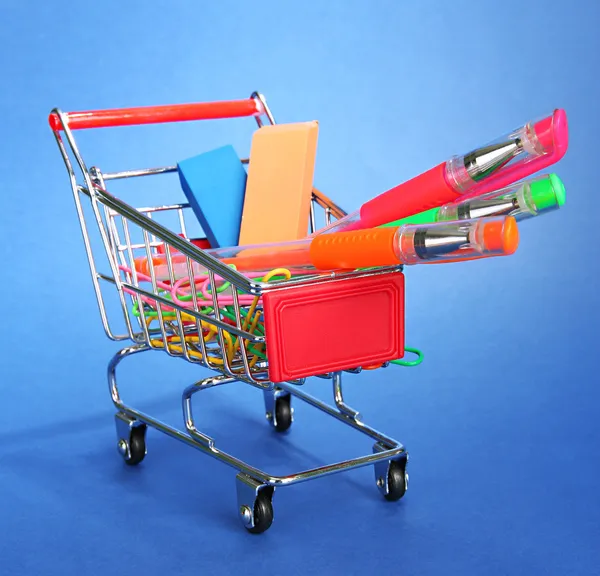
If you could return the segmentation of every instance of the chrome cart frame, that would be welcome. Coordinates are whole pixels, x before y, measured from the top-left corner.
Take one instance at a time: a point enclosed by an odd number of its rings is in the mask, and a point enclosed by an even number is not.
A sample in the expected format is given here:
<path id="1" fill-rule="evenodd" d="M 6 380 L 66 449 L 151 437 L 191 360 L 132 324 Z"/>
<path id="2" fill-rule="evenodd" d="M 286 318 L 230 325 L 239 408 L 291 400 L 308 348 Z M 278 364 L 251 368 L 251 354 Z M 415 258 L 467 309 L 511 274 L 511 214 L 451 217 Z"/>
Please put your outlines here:
<path id="1" fill-rule="evenodd" d="M 332 382 L 334 404 L 330 405 L 300 390 L 305 379 L 282 383 L 269 382 L 268 361 L 259 354 L 267 339 L 254 326 L 259 315 L 261 294 L 287 286 L 301 286 L 325 282 L 339 282 L 349 278 L 401 271 L 401 267 L 339 274 L 311 275 L 285 280 L 257 280 L 246 277 L 188 241 L 185 216 L 192 210 L 187 203 L 141 208 L 134 208 L 107 191 L 107 182 L 174 172 L 178 169 L 172 166 L 103 174 L 98 167 L 87 168 L 77 147 L 70 123 L 78 113 L 64 113 L 55 108 L 51 113 L 50 123 L 68 172 L 103 327 L 110 340 L 131 342 L 113 357 L 108 366 L 108 379 L 111 398 L 116 408 L 117 448 L 127 464 L 138 465 L 146 455 L 146 429 L 150 426 L 237 469 L 237 507 L 240 518 L 249 532 L 260 533 L 269 528 L 273 520 L 272 498 L 275 488 L 374 464 L 376 485 L 387 500 L 397 501 L 404 495 L 408 486 L 407 462 L 408 453 L 402 444 L 363 423 L 358 412 L 344 402 L 341 372 L 314 375 Z M 217 448 L 216 441 L 199 430 L 192 409 L 192 397 L 198 392 L 237 381 L 244 382 L 263 391 L 267 420 L 278 433 L 287 430 L 293 421 L 292 395 L 373 439 L 375 443 L 371 454 L 283 476 L 270 475 Z M 124 403 L 117 383 L 116 368 L 124 358 L 150 350 L 158 350 L 212 370 L 214 374 L 187 387 L 182 394 L 183 429 L 172 427 Z M 346 213 L 317 190 L 313 190 L 309 227 L 315 231 L 317 210 L 324 210 L 325 225 Z M 183 302 L 169 297 L 167 288 L 174 286 L 174 254 L 178 255 L 186 269 L 190 290 L 189 301 Z M 169 280 L 167 286 L 157 278 L 153 264 L 145 277 L 137 268 L 137 258 L 146 258 L 149 263 L 158 252 L 166 258 Z M 251 114 L 259 125 L 275 122 L 263 96 L 255 91 L 250 98 L 257 111 Z M 207 303 L 200 302 L 196 290 L 197 280 L 194 272 L 199 266 L 205 271 L 208 285 L 214 287 Z M 119 314 L 107 305 L 103 289 L 111 285 L 118 299 Z M 219 284 L 232 302 L 226 317 L 217 295 Z M 176 216 L 179 232 L 158 222 L 158 217 L 167 214 Z M 92 229 L 98 232 L 104 250 L 101 254 L 93 248 Z M 185 120 L 215 118 L 200 111 L 193 117 L 177 118 Z M 124 323 L 125 331 L 120 333 L 113 328 L 118 320 Z M 104 272 L 99 270 L 99 258 L 106 258 Z M 359 366 L 346 372 L 358 373 L 363 369 Z M 163 107 L 169 114 L 175 107 Z"/>

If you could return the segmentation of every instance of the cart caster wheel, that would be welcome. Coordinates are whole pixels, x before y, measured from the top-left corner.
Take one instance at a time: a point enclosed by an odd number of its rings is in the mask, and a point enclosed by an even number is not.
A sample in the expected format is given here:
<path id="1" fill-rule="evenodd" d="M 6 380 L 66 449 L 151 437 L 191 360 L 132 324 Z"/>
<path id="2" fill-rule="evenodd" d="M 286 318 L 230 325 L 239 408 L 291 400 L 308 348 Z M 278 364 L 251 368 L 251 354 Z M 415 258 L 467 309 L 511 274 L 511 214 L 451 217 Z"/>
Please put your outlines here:
<path id="1" fill-rule="evenodd" d="M 259 534 L 265 532 L 272 524 L 274 516 L 271 498 L 266 493 L 259 493 L 259 494 L 255 501 L 253 513 L 254 519 L 254 526 L 250 527 L 246 526 L 247 531 L 254 534 Z M 251 512 L 247 508 L 241 512 L 243 517 L 248 516 Z"/>
<path id="2" fill-rule="evenodd" d="M 265 532 L 271 525 L 274 519 L 272 499 L 276 487 L 263 484 L 261 481 L 251 477 L 241 472 L 236 476 L 237 498 L 239 516 L 244 526 L 249 533 L 258 534 Z"/>
<path id="3" fill-rule="evenodd" d="M 405 495 L 408 485 L 408 474 L 405 467 L 407 463 L 396 461 L 391 461 L 388 468 L 387 477 L 387 490 L 383 497 L 390 501 L 398 501 Z"/>
<path id="4" fill-rule="evenodd" d="M 130 437 L 128 443 L 122 439 L 119 440 L 118 445 L 119 452 L 121 453 L 126 464 L 132 466 L 138 465 L 140 463 L 144 460 L 146 454 L 145 427 L 139 426 L 131 429 Z"/>
<path id="5" fill-rule="evenodd" d="M 275 401 L 275 422 L 274 426 L 276 431 L 283 432 L 289 429 L 293 420 L 293 411 L 291 405 L 291 394 L 277 397 Z"/>
<path id="6" fill-rule="evenodd" d="M 374 469 L 376 482 L 377 487 L 387 501 L 398 501 L 404 496 L 408 488 L 409 477 L 407 472 L 408 454 L 403 446 L 402 453 L 393 456 L 396 459 L 385 460 L 381 460 L 375 463 Z M 378 442 L 373 447 L 373 452 L 376 454 L 389 450 L 392 446 Z"/>

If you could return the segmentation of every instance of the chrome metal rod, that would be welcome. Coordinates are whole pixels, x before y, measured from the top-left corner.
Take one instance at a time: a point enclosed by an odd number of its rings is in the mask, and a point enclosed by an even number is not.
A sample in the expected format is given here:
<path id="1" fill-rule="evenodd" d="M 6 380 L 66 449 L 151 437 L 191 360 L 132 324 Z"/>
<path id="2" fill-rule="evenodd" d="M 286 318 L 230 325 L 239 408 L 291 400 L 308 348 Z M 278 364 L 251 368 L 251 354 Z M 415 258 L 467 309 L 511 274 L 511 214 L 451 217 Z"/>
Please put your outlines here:
<path id="1" fill-rule="evenodd" d="M 246 277 L 232 269 L 204 251 L 200 250 L 165 227 L 141 213 L 99 187 L 94 187 L 94 195 L 102 203 L 115 210 L 141 228 L 146 233 L 152 234 L 170 245 L 178 251 L 204 266 L 213 269 L 221 277 L 247 292 L 253 293 L 260 287 L 257 283 L 249 281 Z"/>
<path id="2" fill-rule="evenodd" d="M 340 372 L 335 372 L 333 375 L 333 386 L 334 400 L 336 405 L 340 412 L 341 412 L 352 419 L 356 421 L 360 420 L 360 416 L 359 412 L 353 409 L 348 405 L 344 402 L 342 388 L 342 381 Z"/>
<path id="3" fill-rule="evenodd" d="M 104 173 L 103 176 L 105 181 L 112 180 L 145 176 L 167 173 L 176 172 L 177 170 L 177 166 L 168 166 L 166 167 L 149 168 L 145 169 L 129 170 L 117 172 L 112 172 Z"/>
<path id="4" fill-rule="evenodd" d="M 188 387 L 184 391 L 182 397 L 182 404 L 184 423 L 189 434 L 198 441 L 210 449 L 214 450 L 214 440 L 207 435 L 201 432 L 196 428 L 193 415 L 192 404 L 192 395 L 210 387 L 214 387 L 234 382 L 236 378 L 225 376 L 215 376 L 207 378 Z"/>
<path id="5" fill-rule="evenodd" d="M 186 209 L 190 207 L 190 203 L 177 203 L 179 204 L 165 205 L 149 207 L 141 207 L 135 208 L 140 212 L 146 214 L 157 212 L 177 210 Z"/>
<path id="6" fill-rule="evenodd" d="M 177 166 L 167 166 L 161 167 L 146 168 L 104 173 L 103 178 L 105 181 L 112 180 L 132 178 L 177 172 Z M 245 158 L 240 160 L 244 164 L 248 164 L 250 159 Z"/>
<path id="7" fill-rule="evenodd" d="M 300 393 L 295 389 L 278 383 L 278 387 L 288 390 L 291 393 L 312 405 L 332 415 L 374 439 L 379 441 L 390 448 L 381 452 L 302 471 L 298 473 L 282 476 L 272 476 L 230 455 L 215 448 L 213 442 L 207 443 L 197 441 L 189 435 L 141 412 L 126 406 L 122 401 L 119 394 L 116 377 L 116 367 L 125 357 L 151 349 L 143 345 L 123 349 L 114 356 L 108 366 L 108 379 L 112 400 L 119 411 L 152 427 L 197 449 L 254 478 L 267 485 L 278 486 L 295 484 L 328 475 L 373 464 L 378 462 L 395 458 L 407 454 L 404 446 L 384 436 L 361 423 L 347 417 L 333 408 L 306 394 Z"/>
<path id="8" fill-rule="evenodd" d="M 391 448 L 396 446 L 401 448 L 402 444 L 370 427 L 359 420 L 356 420 L 350 416 L 345 414 L 337 409 L 306 393 L 299 390 L 298 388 L 291 386 L 287 383 L 278 383 L 277 386 L 289 392 L 296 397 L 347 424 L 357 430 Z"/>

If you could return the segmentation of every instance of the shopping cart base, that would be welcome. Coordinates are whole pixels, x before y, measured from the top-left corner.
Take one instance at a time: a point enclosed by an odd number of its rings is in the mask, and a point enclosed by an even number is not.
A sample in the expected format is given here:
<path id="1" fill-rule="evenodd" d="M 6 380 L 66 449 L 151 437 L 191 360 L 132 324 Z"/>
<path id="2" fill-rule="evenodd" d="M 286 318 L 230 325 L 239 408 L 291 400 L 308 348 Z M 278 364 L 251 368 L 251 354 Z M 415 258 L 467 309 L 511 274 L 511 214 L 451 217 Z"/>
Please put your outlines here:
<path id="1" fill-rule="evenodd" d="M 291 397 L 295 397 L 334 417 L 376 441 L 371 454 L 323 466 L 284 476 L 273 476 L 253 467 L 241 460 L 216 448 L 214 439 L 199 431 L 196 426 L 192 411 L 192 396 L 199 391 L 236 381 L 235 378 L 220 375 L 207 378 L 187 387 L 182 394 L 183 417 L 186 431 L 179 430 L 124 404 L 120 398 L 115 369 L 124 358 L 152 349 L 145 345 L 135 345 L 121 350 L 113 357 L 108 366 L 108 378 L 111 397 L 118 410 L 116 415 L 117 441 L 118 451 L 129 466 L 139 464 L 146 456 L 146 433 L 148 425 L 212 456 L 239 471 L 236 478 L 238 513 L 245 528 L 252 533 L 262 533 L 270 527 L 274 519 L 272 499 L 276 487 L 289 485 L 369 465 L 374 465 L 376 485 L 387 501 L 398 501 L 404 496 L 408 487 L 408 477 L 407 470 L 408 454 L 404 446 L 363 423 L 359 413 L 343 402 L 341 374 L 337 373 L 321 376 L 332 380 L 335 406 L 329 405 L 314 397 L 299 390 L 298 386 L 290 384 L 277 384 L 264 391 L 267 421 L 279 432 L 288 430 L 293 420 Z"/>

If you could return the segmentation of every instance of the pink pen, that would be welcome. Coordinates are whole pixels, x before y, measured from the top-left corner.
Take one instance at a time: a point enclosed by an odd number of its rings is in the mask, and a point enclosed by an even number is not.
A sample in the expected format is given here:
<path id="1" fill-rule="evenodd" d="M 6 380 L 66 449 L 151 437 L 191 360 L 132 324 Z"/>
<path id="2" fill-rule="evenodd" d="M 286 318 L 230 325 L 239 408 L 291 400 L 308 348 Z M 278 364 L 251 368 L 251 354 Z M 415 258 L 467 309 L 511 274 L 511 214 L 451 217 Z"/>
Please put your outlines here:
<path id="1" fill-rule="evenodd" d="M 502 188 L 549 166 L 559 161 L 565 155 L 568 145 L 568 124 L 564 109 L 556 109 L 553 114 L 538 121 L 533 121 L 488 144 L 463 155 L 457 155 L 422 174 L 383 193 L 362 205 L 360 209 L 333 223 L 317 234 L 371 228 L 446 204 Z"/>

